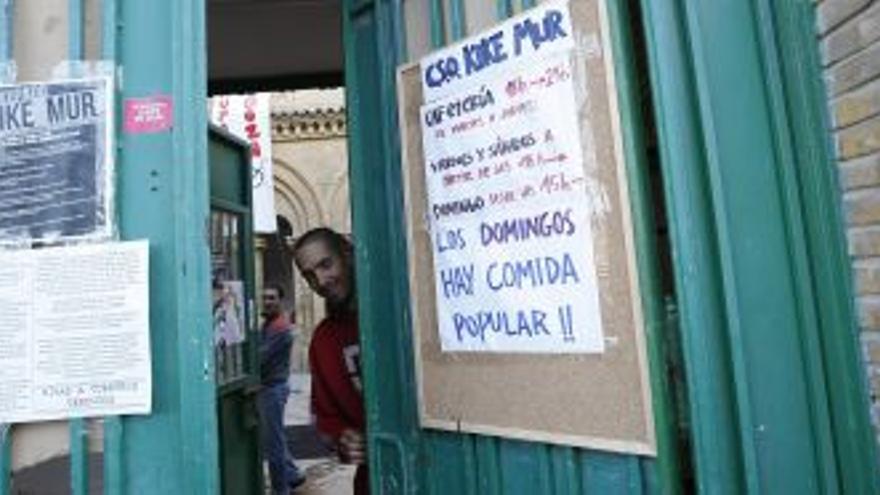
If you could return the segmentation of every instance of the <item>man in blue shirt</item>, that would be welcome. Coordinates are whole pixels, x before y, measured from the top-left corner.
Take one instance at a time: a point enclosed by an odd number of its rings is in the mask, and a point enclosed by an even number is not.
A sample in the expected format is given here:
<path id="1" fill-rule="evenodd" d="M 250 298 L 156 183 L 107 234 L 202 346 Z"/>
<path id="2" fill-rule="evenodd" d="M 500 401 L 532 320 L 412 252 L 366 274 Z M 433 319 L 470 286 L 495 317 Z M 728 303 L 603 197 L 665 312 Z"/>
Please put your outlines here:
<path id="1" fill-rule="evenodd" d="M 263 308 L 264 324 L 261 330 L 261 337 L 259 349 L 261 378 L 262 386 L 259 395 L 259 405 L 261 420 L 261 432 L 264 457 L 268 461 L 272 491 L 273 495 L 288 495 L 290 491 L 303 483 L 305 479 L 294 463 L 287 447 L 283 421 L 285 407 L 290 391 L 288 383 L 290 372 L 290 354 L 293 341 L 292 324 L 282 311 L 281 302 L 284 296 L 283 289 L 279 286 L 268 285 L 263 292 Z"/>

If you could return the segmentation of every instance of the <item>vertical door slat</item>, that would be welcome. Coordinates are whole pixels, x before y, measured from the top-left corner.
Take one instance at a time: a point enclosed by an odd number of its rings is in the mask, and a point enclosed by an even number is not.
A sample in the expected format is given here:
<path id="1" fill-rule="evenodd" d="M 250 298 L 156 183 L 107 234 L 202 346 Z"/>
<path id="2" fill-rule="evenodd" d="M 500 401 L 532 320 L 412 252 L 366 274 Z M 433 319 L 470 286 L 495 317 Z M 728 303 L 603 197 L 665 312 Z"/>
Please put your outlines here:
<path id="1" fill-rule="evenodd" d="M 445 14 L 443 4 L 443 0 L 430 0 L 430 15 L 431 37 L 431 44 L 433 49 L 437 49 L 443 47 L 446 41 L 444 22 Z"/>
<path id="2" fill-rule="evenodd" d="M 10 491 L 11 451 L 11 425 L 0 423 L 0 495 L 9 495 Z"/>
<path id="3" fill-rule="evenodd" d="M 122 488 L 124 483 L 122 465 L 122 445 L 123 425 L 121 417 L 109 417 L 104 419 L 104 458 L 103 469 L 104 495 L 122 495 Z"/>
<path id="4" fill-rule="evenodd" d="M 12 59 L 13 55 L 13 22 L 14 0 L 0 0 L 0 63 L 6 62 Z"/>
<path id="5" fill-rule="evenodd" d="M 116 56 L 116 38 L 118 25 L 117 8 L 117 0 L 102 0 L 101 23 L 101 55 L 104 60 L 115 60 Z"/>
<path id="6" fill-rule="evenodd" d="M 512 15 L 513 11 L 513 5 L 511 0 L 496 0 L 496 17 L 498 21 L 502 21 L 506 19 Z"/>
<path id="7" fill-rule="evenodd" d="M 451 33 L 454 42 L 463 38 L 466 34 L 466 25 L 464 0 L 450 0 Z"/>
<path id="8" fill-rule="evenodd" d="M 88 495 L 88 433 L 86 420 L 79 418 L 70 420 L 70 459 L 71 493 L 74 495 Z"/>
<path id="9" fill-rule="evenodd" d="M 68 58 L 71 60 L 80 60 L 84 58 L 84 22 L 85 16 L 83 0 L 68 0 Z"/>

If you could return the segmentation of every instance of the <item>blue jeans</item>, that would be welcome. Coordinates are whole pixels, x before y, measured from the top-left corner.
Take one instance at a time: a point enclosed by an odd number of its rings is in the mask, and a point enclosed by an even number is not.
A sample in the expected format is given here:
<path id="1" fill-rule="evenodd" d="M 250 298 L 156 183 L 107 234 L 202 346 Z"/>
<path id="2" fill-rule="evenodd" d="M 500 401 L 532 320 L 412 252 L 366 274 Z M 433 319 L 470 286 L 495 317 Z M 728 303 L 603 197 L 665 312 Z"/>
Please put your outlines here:
<path id="1" fill-rule="evenodd" d="M 284 431 L 283 419 L 285 406 L 289 395 L 289 386 L 285 381 L 277 384 L 264 387 L 259 394 L 259 407 L 261 419 L 261 427 L 262 447 L 264 458 L 268 461 L 272 491 L 273 495 L 288 495 L 289 487 L 300 478 L 300 474 L 289 452 Z"/>

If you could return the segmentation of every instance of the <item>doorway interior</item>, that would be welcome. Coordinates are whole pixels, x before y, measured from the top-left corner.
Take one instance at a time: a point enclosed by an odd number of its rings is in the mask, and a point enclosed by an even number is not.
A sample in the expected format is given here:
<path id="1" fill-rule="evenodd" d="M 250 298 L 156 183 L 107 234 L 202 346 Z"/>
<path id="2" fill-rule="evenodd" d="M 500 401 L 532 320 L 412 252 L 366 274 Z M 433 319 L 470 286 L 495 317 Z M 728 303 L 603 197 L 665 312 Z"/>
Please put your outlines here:
<path id="1" fill-rule="evenodd" d="M 274 232 L 256 233 L 253 246 L 256 274 L 255 307 L 260 308 L 261 288 L 270 284 L 283 287 L 285 294 L 283 305 L 285 310 L 296 317 L 298 325 L 291 361 L 291 391 L 285 415 L 285 429 L 290 450 L 309 480 L 303 494 L 338 494 L 350 492 L 349 468 L 336 464 L 328 445 L 320 438 L 310 421 L 307 349 L 312 330 L 322 315 L 322 306 L 298 277 L 293 266 L 291 247 L 294 240 L 308 228 L 329 225 L 345 233 L 349 232 L 344 94 L 341 1 L 293 0 L 207 0 L 208 96 L 271 93 L 275 206 L 277 228 Z M 235 460 L 250 454 L 239 451 L 244 447 L 220 437 L 222 479 L 227 479 L 230 470 L 237 469 Z"/>

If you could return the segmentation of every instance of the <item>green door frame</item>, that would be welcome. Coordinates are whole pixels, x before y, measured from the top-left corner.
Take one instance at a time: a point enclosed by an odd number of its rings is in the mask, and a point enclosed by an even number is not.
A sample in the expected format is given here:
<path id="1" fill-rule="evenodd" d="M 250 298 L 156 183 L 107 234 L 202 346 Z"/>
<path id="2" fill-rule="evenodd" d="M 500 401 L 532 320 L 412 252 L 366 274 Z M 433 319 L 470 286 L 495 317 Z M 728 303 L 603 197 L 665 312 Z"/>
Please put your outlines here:
<path id="1" fill-rule="evenodd" d="M 107 493 L 177 493 L 213 495 L 219 492 L 219 481 L 215 378 L 211 316 L 209 247 L 206 232 L 210 204 L 208 179 L 206 90 L 205 0 L 121 1 L 117 7 L 116 52 L 122 100 L 167 95 L 173 100 L 173 127 L 167 131 L 149 134 L 120 134 L 117 179 L 121 237 L 128 239 L 149 238 L 151 255 L 151 340 L 154 389 L 153 414 L 143 417 L 125 417 L 119 430 L 118 470 Z M 108 461 L 117 464 L 114 454 L 108 454 Z"/>
<path id="2" fill-rule="evenodd" d="M 660 293 L 656 256 L 652 243 L 654 229 L 640 113 L 633 79 L 632 50 L 628 28 L 629 12 L 624 4 L 611 4 L 612 23 L 621 27 L 613 41 L 615 51 L 626 54 L 619 58 L 618 80 L 624 81 L 621 99 L 631 186 L 640 193 L 633 195 L 633 208 L 641 214 L 635 215 L 640 277 L 646 294 L 645 311 L 653 374 L 658 425 L 659 461 L 523 442 L 507 441 L 476 435 L 460 435 L 419 430 L 417 417 L 409 313 L 408 280 L 405 263 L 405 230 L 400 210 L 403 205 L 396 106 L 395 74 L 397 65 L 404 60 L 399 1 L 371 0 L 344 3 L 350 143 L 350 175 L 358 265 L 359 301 L 365 373 L 370 446 L 374 489 L 394 487 L 389 493 L 469 493 L 542 492 L 579 493 L 582 489 L 599 493 L 625 488 L 670 493 L 679 490 L 678 458 L 675 450 L 669 387 L 664 369 L 662 333 L 669 328 Z"/>
<path id="3" fill-rule="evenodd" d="M 239 270 L 234 277 L 243 282 L 245 300 L 243 328 L 245 339 L 239 348 L 241 361 L 237 363 L 233 357 L 238 352 L 229 347 L 222 351 L 215 346 L 215 359 L 219 376 L 229 371 L 235 374 L 217 383 L 217 404 L 220 483 L 220 493 L 228 495 L 256 495 L 264 492 L 263 463 L 260 448 L 258 400 L 257 396 L 260 386 L 258 342 L 259 334 L 256 327 L 256 298 L 252 196 L 251 149 L 249 143 L 215 126 L 210 126 L 208 144 L 211 208 L 211 246 L 214 250 L 214 214 L 230 215 L 238 220 L 237 238 L 239 243 L 236 254 Z M 212 265 L 216 253 L 212 252 Z M 224 357 L 216 358 L 221 351 Z M 212 283 L 216 274 L 212 273 Z"/>
<path id="4" fill-rule="evenodd" d="M 876 457 L 857 345 L 849 276 L 813 28 L 812 2 L 806 0 L 694 2 L 679 0 L 641 0 L 674 256 L 698 488 L 707 493 L 779 491 L 870 493 L 878 491 Z M 207 245 L 202 233 L 208 205 L 205 129 L 204 2 L 200 0 L 156 0 L 121 5 L 120 61 L 125 68 L 124 98 L 170 93 L 175 100 L 175 126 L 168 134 L 123 136 L 119 178 L 123 237 L 149 237 L 153 244 L 153 318 L 156 379 L 156 415 L 125 419 L 122 434 L 126 492 L 213 493 L 217 490 L 216 430 L 210 333 L 191 329 L 209 329 Z M 422 432 L 417 421 L 404 242 L 394 68 L 404 59 L 401 0 L 347 0 L 343 3 L 351 144 L 351 184 L 357 257 L 373 487 L 393 494 L 429 490 L 440 473 L 429 459 L 445 447 L 490 466 L 460 473 L 465 486 L 489 492 L 539 486 L 575 493 L 599 478 L 607 487 L 635 493 L 658 486 L 638 473 L 640 463 L 566 449 Z M 579 472 L 565 467 L 580 462 Z"/>
<path id="5" fill-rule="evenodd" d="M 677 281 L 698 488 L 706 493 L 877 493 L 878 489 L 874 435 L 870 425 L 851 294 L 850 268 L 844 245 L 837 184 L 830 146 L 824 93 L 818 60 L 813 3 L 805 0 L 697 2 L 674 0 L 642 1 Z"/>
<path id="6" fill-rule="evenodd" d="M 405 236 L 400 207 L 403 203 L 403 191 L 399 165 L 399 143 L 396 108 L 396 66 L 403 57 L 401 0 L 344 0 L 343 5 L 343 22 L 349 139 L 349 173 L 353 232 L 355 240 L 365 403 L 368 423 L 371 481 L 374 493 L 415 493 L 422 482 L 417 479 L 423 472 L 418 459 L 420 434 L 415 407 L 416 399 L 410 328 Z"/>
<path id="7" fill-rule="evenodd" d="M 104 422 L 104 494 L 111 495 L 138 493 L 176 493 L 215 495 L 219 488 L 217 429 L 214 378 L 213 334 L 210 315 L 210 277 L 208 241 L 206 233 L 209 206 L 207 156 L 205 0 L 105 0 L 101 1 L 101 57 L 116 62 L 117 102 L 116 196 L 120 238 L 150 240 L 150 334 L 153 377 L 153 412 L 147 416 L 107 417 Z M 122 104 L 130 99 L 146 98 L 167 95 L 173 102 L 173 126 L 161 133 L 122 134 Z M 71 420 L 71 489 L 74 494 L 85 494 L 88 487 L 87 441 L 84 421 Z M 72 60 L 83 56 L 83 0 L 69 0 L 69 55 Z M 13 0 L 1 0 L 0 9 L 0 62 L 12 57 Z M 11 459 L 9 436 L 0 437 L 0 495 L 8 494 Z"/>
<path id="8" fill-rule="evenodd" d="M 813 3 L 806 0 L 691 2 L 683 0 L 641 0 L 675 267 L 697 486 L 705 493 L 776 492 L 874 493 L 879 490 L 875 449 L 858 350 L 850 281 L 813 26 Z M 204 0 L 157 0 L 119 4 L 117 61 L 123 68 L 122 99 L 170 94 L 174 102 L 174 125 L 168 132 L 120 136 L 119 173 L 120 230 L 124 239 L 151 239 L 151 319 L 155 380 L 154 414 L 110 423 L 111 449 L 108 493 L 217 493 L 218 485 L 214 373 L 209 307 L 209 260 L 204 228 L 208 213 Z M 401 0 L 345 0 L 344 17 L 351 142 L 351 184 L 357 254 L 373 489 L 396 494 L 443 489 L 443 476 L 472 493 L 524 492 L 536 488 L 564 493 L 663 491 L 670 481 L 638 459 L 480 437 L 422 432 L 417 421 L 405 253 L 394 69 L 404 58 Z M 446 453 L 463 458 L 468 469 L 444 470 L 437 457 Z"/>
<path id="9" fill-rule="evenodd" d="M 673 252 L 697 488 L 704 493 L 880 493 L 875 448 L 858 349 L 849 266 L 845 246 L 814 29 L 813 2 L 806 0 L 639 0 L 642 9 Z M 107 493 L 217 493 L 219 484 L 207 238 L 208 190 L 204 0 L 123 1 L 118 5 L 115 49 L 122 99 L 169 95 L 174 103 L 174 126 L 166 132 L 119 136 L 118 190 L 121 237 L 151 240 L 151 338 L 155 388 L 153 415 L 109 421 Z M 356 240 L 372 483 L 377 493 L 431 493 L 454 485 L 467 493 L 525 493 L 537 490 L 564 493 L 662 493 L 670 480 L 640 459 L 520 442 L 421 431 L 417 421 L 405 253 L 394 69 L 404 58 L 402 0 L 346 0 L 343 4 L 349 115 L 353 221 Z M 460 465 L 439 462 L 444 455 L 463 459 Z"/>
<path id="10" fill-rule="evenodd" d="M 805 0 L 694 2 L 679 0 L 641 0 L 673 253 L 697 486 L 702 493 L 780 492 L 829 493 L 876 493 L 876 457 L 857 345 L 847 257 L 845 252 L 814 33 L 813 3 Z M 525 492 L 536 486 L 574 494 L 600 479 L 617 492 L 661 492 L 678 482 L 661 478 L 676 472 L 674 466 L 639 475 L 639 464 L 568 450 L 422 431 L 417 426 L 404 254 L 393 68 L 403 59 L 400 1 L 350 0 L 344 3 L 351 142 L 351 186 L 359 272 L 359 286 L 374 488 L 396 493 L 430 492 L 452 487 L 470 493 Z M 565 467 L 582 461 L 582 479 L 575 479 Z M 462 458 L 459 468 L 442 466 L 446 458 Z"/>

